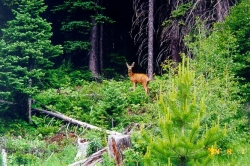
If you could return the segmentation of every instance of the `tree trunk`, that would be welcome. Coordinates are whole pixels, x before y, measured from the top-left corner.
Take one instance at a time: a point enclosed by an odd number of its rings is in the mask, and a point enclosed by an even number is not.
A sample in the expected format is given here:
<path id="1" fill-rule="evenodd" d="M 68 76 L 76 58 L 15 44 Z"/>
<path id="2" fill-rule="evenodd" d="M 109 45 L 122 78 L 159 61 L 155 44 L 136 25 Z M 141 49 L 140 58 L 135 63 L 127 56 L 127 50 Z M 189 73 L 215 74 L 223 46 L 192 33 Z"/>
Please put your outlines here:
<path id="1" fill-rule="evenodd" d="M 123 157 L 122 152 L 129 147 L 131 147 L 131 143 L 130 136 L 128 135 L 109 135 L 108 138 L 108 151 L 109 155 L 115 159 L 116 165 L 117 166 L 121 166 L 122 164 Z"/>
<path id="2" fill-rule="evenodd" d="M 229 4 L 228 0 L 218 0 L 216 7 L 217 19 L 217 21 L 223 21 L 226 15 L 227 17 L 229 9 Z"/>
<path id="3" fill-rule="evenodd" d="M 180 35 L 179 30 L 180 30 L 178 18 L 174 18 L 172 22 L 172 26 L 170 30 L 170 47 L 171 55 L 173 62 L 177 62 L 175 63 L 181 62 L 181 58 L 179 54 L 180 50 L 179 46 L 180 40 Z M 171 11 L 173 11 L 177 9 L 179 4 L 179 1 L 172 0 L 170 3 L 171 7 Z"/>
<path id="4" fill-rule="evenodd" d="M 179 54 L 179 39 L 180 41 L 179 34 L 179 27 L 178 22 L 176 19 L 173 24 L 173 26 L 171 32 L 171 42 L 170 47 L 171 51 L 172 59 L 174 62 L 181 62 L 181 58 Z"/>
<path id="5" fill-rule="evenodd" d="M 153 45 L 154 41 L 154 0 L 149 0 L 149 5 L 148 22 L 148 74 L 150 79 L 153 80 L 153 73 L 154 65 L 153 67 L 154 57 L 154 43 Z"/>
<path id="6" fill-rule="evenodd" d="M 32 100 L 30 96 L 28 98 L 28 113 L 29 123 L 31 123 L 32 122 L 31 109 Z M 30 77 L 29 82 L 29 88 L 33 87 L 32 86 L 32 80 Z"/>
<path id="7" fill-rule="evenodd" d="M 91 34 L 91 47 L 89 61 L 89 70 L 91 71 L 92 75 L 94 78 L 98 78 L 99 73 L 98 64 L 98 39 L 97 41 L 98 30 L 97 26 L 93 18 L 92 21 L 92 22 L 94 26 L 92 27 Z"/>
<path id="8" fill-rule="evenodd" d="M 76 161 L 82 160 L 82 159 L 86 158 L 88 149 L 89 147 L 89 142 L 85 139 L 79 138 L 78 136 L 77 143 L 78 147 L 78 151 L 74 159 Z"/>
<path id="9" fill-rule="evenodd" d="M 100 24 L 100 33 L 99 46 L 99 50 L 100 64 L 100 70 L 102 73 L 103 67 L 103 24 Z"/>

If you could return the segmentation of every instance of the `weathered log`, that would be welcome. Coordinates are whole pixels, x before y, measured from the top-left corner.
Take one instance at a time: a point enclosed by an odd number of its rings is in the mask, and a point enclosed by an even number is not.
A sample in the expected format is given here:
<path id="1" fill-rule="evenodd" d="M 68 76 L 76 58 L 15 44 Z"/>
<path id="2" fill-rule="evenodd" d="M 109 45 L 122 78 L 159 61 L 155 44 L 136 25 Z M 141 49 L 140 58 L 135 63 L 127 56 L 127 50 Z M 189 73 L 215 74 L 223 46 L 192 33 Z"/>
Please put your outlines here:
<path id="1" fill-rule="evenodd" d="M 87 158 L 76 162 L 70 165 L 71 166 L 93 166 L 97 163 L 102 161 L 102 156 L 104 152 L 107 152 L 107 147 L 105 148 L 100 150 L 95 153 L 94 153 L 90 156 Z"/>
<path id="2" fill-rule="evenodd" d="M 60 113 L 61 112 L 53 112 L 45 110 L 42 110 L 37 108 L 33 108 L 32 111 L 36 111 L 47 114 L 54 117 L 58 118 L 71 123 L 74 124 L 82 126 L 88 129 L 93 129 L 101 131 L 104 130 L 96 126 L 83 122 L 80 121 L 69 117 Z M 113 131 L 107 130 L 104 131 L 108 134 L 117 135 L 122 135 L 121 133 Z"/>
<path id="3" fill-rule="evenodd" d="M 117 166 L 121 166 L 122 165 L 123 157 L 122 153 L 125 149 L 130 148 L 131 148 L 131 143 L 130 136 L 128 135 L 109 135 L 108 138 L 108 152 L 110 156 L 114 158 Z"/>

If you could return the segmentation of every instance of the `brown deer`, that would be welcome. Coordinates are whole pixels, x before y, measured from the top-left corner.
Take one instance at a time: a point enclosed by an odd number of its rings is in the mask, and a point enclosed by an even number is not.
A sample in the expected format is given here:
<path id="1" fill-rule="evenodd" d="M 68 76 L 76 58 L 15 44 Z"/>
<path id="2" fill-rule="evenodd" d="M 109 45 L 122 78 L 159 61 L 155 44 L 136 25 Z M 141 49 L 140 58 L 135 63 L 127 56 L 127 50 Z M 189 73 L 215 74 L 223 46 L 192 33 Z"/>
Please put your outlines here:
<path id="1" fill-rule="evenodd" d="M 134 66 L 135 62 L 133 62 L 131 66 L 126 63 L 128 70 L 128 75 L 130 79 L 133 84 L 133 88 L 135 92 L 136 84 L 138 83 L 142 84 L 144 88 L 146 93 L 148 94 L 149 92 L 148 83 L 151 79 L 145 74 L 141 73 L 133 73 L 132 69 Z"/>

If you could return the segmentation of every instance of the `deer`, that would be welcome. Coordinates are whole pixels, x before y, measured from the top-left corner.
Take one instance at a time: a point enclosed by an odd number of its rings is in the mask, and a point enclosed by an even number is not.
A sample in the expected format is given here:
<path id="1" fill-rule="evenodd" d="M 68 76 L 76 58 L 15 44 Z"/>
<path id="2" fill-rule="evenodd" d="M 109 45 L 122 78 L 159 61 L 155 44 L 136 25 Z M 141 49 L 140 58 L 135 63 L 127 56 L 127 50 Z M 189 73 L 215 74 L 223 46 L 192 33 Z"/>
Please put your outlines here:
<path id="1" fill-rule="evenodd" d="M 133 89 L 135 92 L 136 86 L 137 83 L 142 84 L 143 88 L 144 87 L 146 94 L 149 94 L 149 91 L 148 84 L 151 79 L 145 74 L 141 73 L 133 73 L 132 69 L 134 66 L 135 62 L 134 62 L 130 65 L 128 65 L 127 61 L 126 63 L 128 70 L 128 75 L 130 79 L 133 84 Z"/>

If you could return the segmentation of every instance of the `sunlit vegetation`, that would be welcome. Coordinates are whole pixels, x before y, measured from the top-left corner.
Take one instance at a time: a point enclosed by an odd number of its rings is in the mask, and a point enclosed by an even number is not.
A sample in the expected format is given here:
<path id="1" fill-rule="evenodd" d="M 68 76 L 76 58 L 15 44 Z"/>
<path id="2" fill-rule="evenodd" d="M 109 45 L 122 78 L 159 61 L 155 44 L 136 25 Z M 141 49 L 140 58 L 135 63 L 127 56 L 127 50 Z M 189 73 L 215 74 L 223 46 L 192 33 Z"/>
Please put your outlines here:
<path id="1" fill-rule="evenodd" d="M 10 22 L 4 31 L 4 37 L 0 42 L 0 86 L 1 90 L 0 121 L 0 147 L 5 148 L 7 152 L 7 165 L 48 166 L 64 166 L 74 163 L 77 150 L 77 138 L 81 137 L 89 141 L 88 156 L 107 146 L 107 134 L 104 130 L 110 130 L 130 134 L 133 147 L 124 151 L 123 165 L 127 166 L 138 165 L 172 165 L 191 166 L 209 165 L 213 166 L 222 165 L 249 165 L 250 161 L 249 108 L 249 78 L 247 74 L 250 67 L 249 40 L 250 29 L 249 22 L 249 2 L 242 0 L 240 4 L 232 8 L 229 16 L 222 22 L 213 24 L 212 28 L 208 31 L 203 21 L 197 18 L 195 26 L 191 32 L 185 36 L 184 43 L 188 49 L 186 53 L 180 53 L 183 62 L 179 63 L 168 60 L 161 64 L 162 74 L 156 74 L 148 85 L 151 93 L 146 94 L 142 85 L 138 84 L 135 91 L 128 75 L 119 73 L 113 68 L 106 68 L 97 80 L 86 67 L 76 68 L 69 62 L 64 62 L 58 67 L 29 70 L 29 62 L 32 67 L 42 65 L 49 67 L 53 66 L 52 62 L 47 59 L 36 64 L 37 60 L 31 55 L 43 47 L 50 58 L 51 49 L 55 51 L 51 57 L 58 56 L 61 51 L 61 46 L 50 48 L 45 42 L 50 43 L 49 39 L 22 50 L 27 45 L 14 40 L 5 40 L 12 37 L 21 38 L 26 35 L 17 33 L 13 26 L 19 19 Z M 32 122 L 27 122 L 27 97 L 32 97 L 32 108 L 45 109 L 52 112 L 59 112 L 69 117 L 100 127 L 103 131 L 90 130 L 41 113 L 36 111 L 32 112 Z M 127 73 L 125 57 L 118 54 L 112 54 L 113 63 L 118 64 L 119 71 L 123 69 Z M 173 17 L 178 18 L 184 15 L 191 7 L 189 3 L 174 11 Z M 105 152 L 102 165 L 109 166 L 116 164 Z M 46 39 L 51 36 L 49 24 L 45 24 L 48 30 Z M 21 51 L 26 55 L 21 58 L 15 55 Z M 28 81 L 34 73 L 32 87 Z M 18 63 L 23 63 L 28 66 L 21 68 Z M 44 22 L 38 17 L 40 24 Z M 17 18 L 23 18 L 17 13 Z M 38 60 L 44 58 L 37 56 Z"/>

